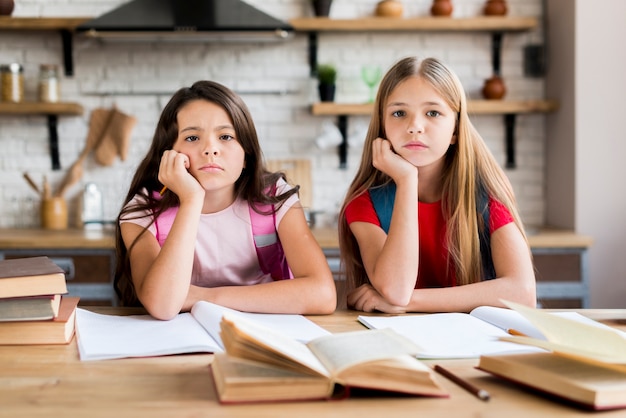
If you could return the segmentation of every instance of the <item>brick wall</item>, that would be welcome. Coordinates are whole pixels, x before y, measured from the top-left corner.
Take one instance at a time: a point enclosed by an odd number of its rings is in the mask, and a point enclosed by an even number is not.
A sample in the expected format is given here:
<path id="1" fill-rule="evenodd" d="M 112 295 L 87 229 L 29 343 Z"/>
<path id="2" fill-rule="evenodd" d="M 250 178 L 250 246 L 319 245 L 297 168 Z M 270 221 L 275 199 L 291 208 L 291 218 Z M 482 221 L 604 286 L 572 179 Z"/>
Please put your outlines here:
<path id="1" fill-rule="evenodd" d="M 333 118 L 311 116 L 308 107 L 316 99 L 315 84 L 309 77 L 306 34 L 298 34 L 294 39 L 281 43 L 204 44 L 196 43 L 103 43 L 75 37 L 74 54 L 75 76 L 62 78 L 62 100 L 81 103 L 86 110 L 83 116 L 62 116 L 58 119 L 62 171 L 51 171 L 46 117 L 0 115 L 0 227 L 37 225 L 38 198 L 26 185 L 21 173 L 27 171 L 38 181 L 45 175 L 57 185 L 84 145 L 90 113 L 93 108 L 115 106 L 139 119 L 132 136 L 130 157 L 109 167 L 98 166 L 91 158 L 87 159 L 83 180 L 69 191 L 71 211 L 84 183 L 94 181 L 104 193 L 106 218 L 115 219 L 136 165 L 149 145 L 160 111 L 174 91 L 199 79 L 214 79 L 238 91 L 249 106 L 255 120 L 266 158 L 310 158 L 312 162 L 314 209 L 326 212 L 322 222 L 331 222 L 360 159 L 359 132 L 367 123 L 367 117 L 349 118 L 353 143 L 348 152 L 348 168 L 341 171 L 335 147 L 322 149 L 314 145 L 325 121 L 335 122 Z M 491 37 L 482 33 L 400 33 L 371 33 L 319 34 L 318 62 L 333 62 L 339 69 L 337 102 L 358 102 L 367 100 L 368 92 L 359 75 L 362 64 L 376 63 L 385 69 L 405 55 L 435 56 L 445 61 L 458 73 L 470 97 L 479 100 L 483 81 L 491 75 Z M 545 115 L 518 115 L 516 130 L 518 168 L 507 171 L 516 191 L 524 221 L 530 225 L 542 225 L 544 220 L 544 169 Z M 54 32 L 6 32 L 0 32 L 0 63 L 19 62 L 25 66 L 26 96 L 34 100 L 39 63 L 62 64 L 61 40 Z M 542 41 L 541 29 L 527 33 L 504 35 L 501 66 L 510 99 L 543 99 L 544 83 L 542 79 L 524 77 L 523 69 L 523 46 Z M 14 16 L 96 16 L 110 10 L 122 2 L 118 0 L 21 0 L 16 2 Z M 504 162 L 504 125 L 502 117 L 485 115 L 472 119 L 498 160 Z M 311 14 L 307 0 L 247 0 L 253 5 L 283 20 Z M 335 0 L 330 17 L 351 18 L 372 15 L 377 0 Z M 509 0 L 509 14 L 519 16 L 542 16 L 541 0 Z M 456 0 L 454 17 L 480 15 L 484 0 Z M 404 0 L 405 16 L 423 16 L 428 14 L 431 0 Z"/>

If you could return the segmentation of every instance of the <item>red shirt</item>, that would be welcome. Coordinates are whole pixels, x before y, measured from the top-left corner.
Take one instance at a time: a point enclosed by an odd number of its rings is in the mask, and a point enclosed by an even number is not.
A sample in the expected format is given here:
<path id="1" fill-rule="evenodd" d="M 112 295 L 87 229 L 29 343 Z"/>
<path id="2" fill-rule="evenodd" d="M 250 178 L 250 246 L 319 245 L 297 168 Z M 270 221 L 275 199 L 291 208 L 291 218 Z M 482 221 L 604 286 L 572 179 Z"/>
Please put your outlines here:
<path id="1" fill-rule="evenodd" d="M 454 269 L 451 263 L 448 269 L 448 252 L 445 240 L 446 225 L 441 208 L 441 201 L 431 203 L 418 202 L 419 254 L 419 264 L 418 275 L 415 288 L 451 287 L 456 285 L 456 279 Z M 346 208 L 345 214 L 348 224 L 355 222 L 366 222 L 381 226 L 368 191 L 353 200 Z M 491 233 L 514 220 L 507 208 L 498 201 L 490 199 L 489 206 L 490 233 Z"/>

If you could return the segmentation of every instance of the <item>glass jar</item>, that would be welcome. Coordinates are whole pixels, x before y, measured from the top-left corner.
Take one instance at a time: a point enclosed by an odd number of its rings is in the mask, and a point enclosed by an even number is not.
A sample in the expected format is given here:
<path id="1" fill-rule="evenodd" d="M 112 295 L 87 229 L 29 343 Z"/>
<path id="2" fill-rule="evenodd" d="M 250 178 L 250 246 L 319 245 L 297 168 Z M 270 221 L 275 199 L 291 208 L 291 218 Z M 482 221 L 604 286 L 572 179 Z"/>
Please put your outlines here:
<path id="1" fill-rule="evenodd" d="M 12 63 L 10 64 L 0 66 L 1 101 L 6 102 L 12 102 L 16 103 L 22 101 L 24 97 L 24 85 L 23 66 L 17 63 Z"/>
<path id="2" fill-rule="evenodd" d="M 58 102 L 60 98 L 60 85 L 58 73 L 58 69 L 57 65 L 43 64 L 40 65 L 38 89 L 39 97 L 39 101 L 44 102 Z"/>

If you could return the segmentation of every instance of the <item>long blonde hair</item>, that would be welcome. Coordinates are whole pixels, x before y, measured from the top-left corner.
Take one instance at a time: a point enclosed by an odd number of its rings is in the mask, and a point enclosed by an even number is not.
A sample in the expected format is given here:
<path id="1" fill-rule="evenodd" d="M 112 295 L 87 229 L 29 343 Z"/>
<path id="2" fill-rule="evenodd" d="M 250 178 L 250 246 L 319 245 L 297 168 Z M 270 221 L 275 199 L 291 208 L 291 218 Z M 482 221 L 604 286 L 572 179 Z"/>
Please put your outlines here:
<path id="1" fill-rule="evenodd" d="M 442 209 L 447 228 L 446 241 L 450 259 L 454 268 L 458 286 L 480 281 L 483 276 L 479 234 L 486 228 L 477 210 L 478 193 L 482 189 L 492 198 L 502 203 L 509 210 L 522 234 L 526 238 L 517 207 L 512 187 L 504 172 L 469 119 L 465 91 L 458 77 L 440 61 L 434 58 L 419 60 L 415 57 L 407 57 L 394 64 L 381 81 L 364 145 L 360 166 L 349 188 L 339 214 L 339 236 L 342 266 L 345 271 L 349 290 L 369 281 L 357 245 L 345 218 L 345 207 L 355 198 L 373 186 L 384 185 L 391 182 L 391 178 L 374 167 L 372 161 L 372 142 L 378 137 L 387 138 L 384 123 L 383 110 L 392 91 L 403 81 L 410 77 L 419 76 L 432 86 L 458 116 L 456 131 L 458 141 L 447 150 L 442 178 Z"/>

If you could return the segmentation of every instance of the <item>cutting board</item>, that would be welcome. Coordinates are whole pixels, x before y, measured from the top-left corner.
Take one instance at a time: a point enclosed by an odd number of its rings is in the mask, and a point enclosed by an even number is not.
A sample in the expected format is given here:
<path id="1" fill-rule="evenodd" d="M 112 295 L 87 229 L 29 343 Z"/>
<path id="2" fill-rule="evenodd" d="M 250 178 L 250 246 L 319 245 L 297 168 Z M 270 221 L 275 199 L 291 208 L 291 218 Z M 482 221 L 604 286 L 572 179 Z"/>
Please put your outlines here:
<path id="1" fill-rule="evenodd" d="M 288 183 L 292 185 L 300 185 L 299 195 L 301 203 L 304 208 L 312 208 L 312 192 L 311 169 L 311 162 L 307 159 L 277 159 L 275 160 L 269 160 L 266 162 L 266 166 L 269 171 L 282 171 L 286 175 Z"/>

